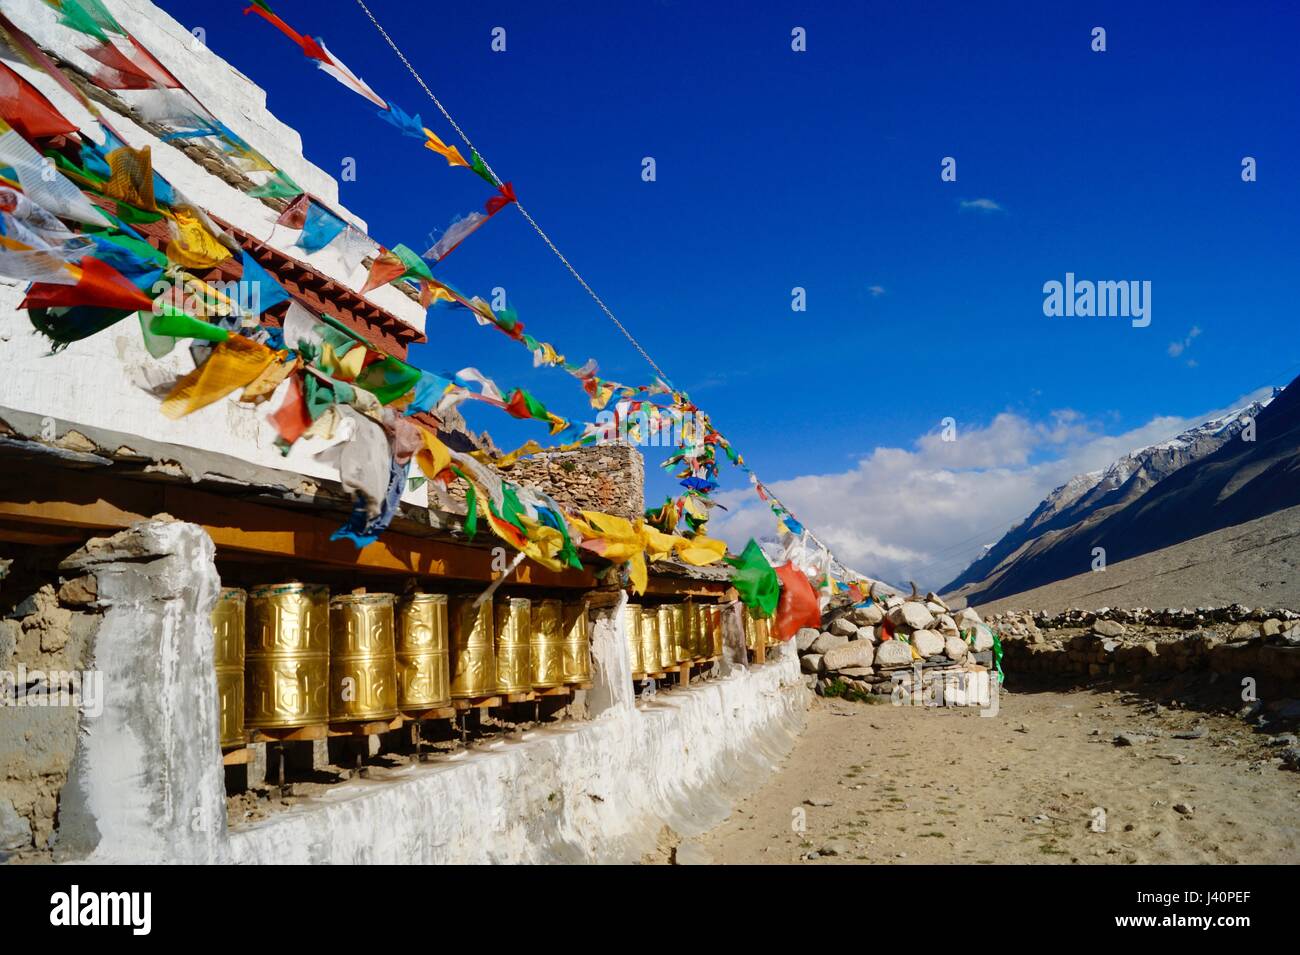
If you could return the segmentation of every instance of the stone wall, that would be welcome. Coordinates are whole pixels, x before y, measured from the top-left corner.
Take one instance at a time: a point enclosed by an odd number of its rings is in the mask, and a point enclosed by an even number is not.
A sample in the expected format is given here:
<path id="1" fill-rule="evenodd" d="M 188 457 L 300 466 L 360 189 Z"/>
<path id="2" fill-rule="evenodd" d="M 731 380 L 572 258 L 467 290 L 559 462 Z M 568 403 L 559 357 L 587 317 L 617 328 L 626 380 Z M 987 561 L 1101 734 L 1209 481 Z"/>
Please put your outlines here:
<path id="1" fill-rule="evenodd" d="M 1053 616 L 1014 612 L 995 615 L 989 623 L 1000 633 L 1004 652 L 1004 667 L 1010 680 L 1047 676 L 1081 682 L 1093 679 L 1138 677 L 1153 678 L 1198 671 L 1254 677 L 1261 687 L 1291 696 L 1300 684 L 1300 615 L 1292 611 L 1230 607 L 1205 609 L 1067 611 Z"/>
<path id="2" fill-rule="evenodd" d="M 636 448 L 621 443 L 585 447 L 569 451 L 544 452 L 520 461 L 504 473 L 511 481 L 539 489 L 550 496 L 567 512 L 576 513 L 584 509 L 596 510 L 633 520 L 642 517 L 645 509 L 644 490 L 644 458 Z M 464 482 L 457 480 L 451 485 L 448 493 L 452 501 L 463 507 L 465 491 Z"/>
<path id="3" fill-rule="evenodd" d="M 67 779 L 77 742 L 79 711 L 71 695 L 90 666 L 94 635 L 101 621 L 95 577 L 75 572 L 63 575 L 58 568 L 72 547 L 41 547 L 4 544 L 0 550 L 0 862 L 10 858 L 49 858 L 59 797 Z"/>

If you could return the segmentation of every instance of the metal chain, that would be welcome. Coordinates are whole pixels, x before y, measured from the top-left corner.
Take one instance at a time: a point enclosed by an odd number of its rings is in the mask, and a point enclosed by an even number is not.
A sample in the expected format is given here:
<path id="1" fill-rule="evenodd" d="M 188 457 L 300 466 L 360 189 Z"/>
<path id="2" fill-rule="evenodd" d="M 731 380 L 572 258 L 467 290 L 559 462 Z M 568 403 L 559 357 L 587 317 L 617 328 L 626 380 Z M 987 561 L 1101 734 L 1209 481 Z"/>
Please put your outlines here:
<path id="1" fill-rule="evenodd" d="M 517 198 L 514 203 L 522 215 L 566 268 L 663 381 L 671 388 L 672 381 L 569 261 Z M 459 126 L 377 19 L 363 0 L 356 0 L 360 7 L 387 43 L 463 141 L 474 153 L 478 151 L 463 129 Z M 478 157 L 496 185 L 500 186 L 503 182 L 480 152 Z"/>

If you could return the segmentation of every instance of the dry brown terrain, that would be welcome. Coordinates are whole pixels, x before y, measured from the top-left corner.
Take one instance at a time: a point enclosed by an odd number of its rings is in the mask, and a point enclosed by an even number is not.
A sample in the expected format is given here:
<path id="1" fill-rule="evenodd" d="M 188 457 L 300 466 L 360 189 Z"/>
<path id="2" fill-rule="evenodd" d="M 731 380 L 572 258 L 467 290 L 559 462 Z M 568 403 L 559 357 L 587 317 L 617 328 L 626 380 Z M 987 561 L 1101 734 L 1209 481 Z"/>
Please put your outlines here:
<path id="1" fill-rule="evenodd" d="M 931 709 L 859 704 L 814 698 L 806 732 L 779 772 L 714 831 L 679 846 L 665 845 L 659 857 L 685 862 L 813 864 L 1018 863 L 1300 863 L 1300 774 L 1278 768 L 1278 746 L 1234 717 L 1194 711 L 1113 690 L 1003 693 L 998 715 L 982 719 L 974 709 Z M 1116 732 L 1144 730 L 1158 735 L 1154 742 L 1124 747 L 1113 743 Z M 1105 832 L 1089 831 L 1095 806 L 1105 809 Z M 1205 735 L 1195 739 L 1172 738 L 1200 727 Z M 795 833 L 792 823 L 804 813 L 807 831 Z"/>
<path id="2" fill-rule="evenodd" d="M 1240 603 L 1253 607 L 1300 607 L 1300 507 L 1292 507 L 1256 520 L 1225 528 L 1163 549 L 1109 565 L 1104 572 L 1088 572 L 1001 599 L 975 604 L 982 614 L 1024 609 L 1054 613 L 1069 608 L 1096 609 L 1102 607 L 1214 607 Z M 949 605 L 963 607 L 962 588 Z"/>

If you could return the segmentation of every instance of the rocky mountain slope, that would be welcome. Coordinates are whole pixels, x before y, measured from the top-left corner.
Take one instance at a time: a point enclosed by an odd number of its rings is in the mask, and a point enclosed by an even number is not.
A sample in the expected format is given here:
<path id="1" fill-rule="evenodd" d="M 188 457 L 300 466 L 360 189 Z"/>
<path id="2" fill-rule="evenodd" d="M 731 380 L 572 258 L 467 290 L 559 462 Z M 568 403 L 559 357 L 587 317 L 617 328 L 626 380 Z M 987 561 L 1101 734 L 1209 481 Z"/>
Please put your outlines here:
<path id="1" fill-rule="evenodd" d="M 1267 402 L 1257 403 L 1197 426 L 1169 441 L 1132 452 L 1102 471 L 1079 476 L 1054 491 L 1023 521 L 942 591 L 973 603 L 984 603 L 1090 571 L 1095 547 L 1103 547 L 1108 565 L 1168 547 L 1214 531 L 1264 517 L 1300 503 L 1300 384 L 1294 383 Z M 1254 440 L 1243 430 L 1253 418 Z"/>

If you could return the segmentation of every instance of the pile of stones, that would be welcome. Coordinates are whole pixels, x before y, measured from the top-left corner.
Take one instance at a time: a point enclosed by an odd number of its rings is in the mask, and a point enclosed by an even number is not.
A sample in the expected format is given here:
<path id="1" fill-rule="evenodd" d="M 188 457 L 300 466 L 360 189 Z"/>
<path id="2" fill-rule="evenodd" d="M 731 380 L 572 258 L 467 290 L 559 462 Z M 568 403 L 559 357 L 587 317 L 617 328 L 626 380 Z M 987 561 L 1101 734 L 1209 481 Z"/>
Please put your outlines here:
<path id="1" fill-rule="evenodd" d="M 878 596 L 874 595 L 865 605 L 831 607 L 823 617 L 821 629 L 803 628 L 794 637 L 802 670 L 810 687 L 822 695 L 849 696 L 871 694 L 890 695 L 897 683 L 909 683 L 915 670 L 979 669 L 992 666 L 993 632 L 972 608 L 953 612 L 936 594 Z"/>

